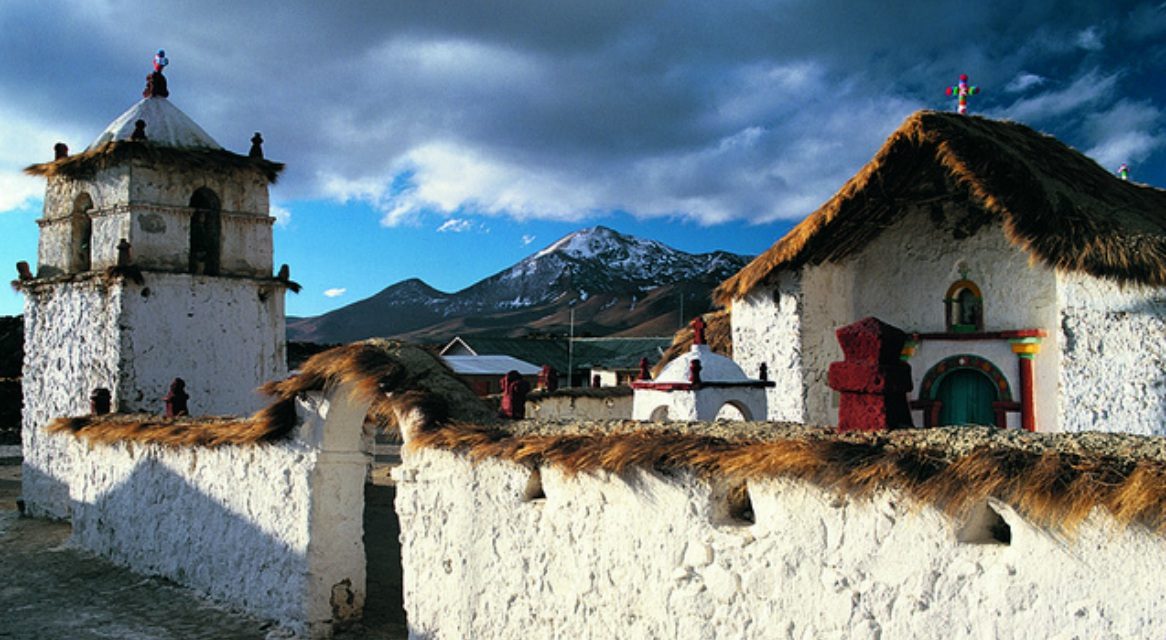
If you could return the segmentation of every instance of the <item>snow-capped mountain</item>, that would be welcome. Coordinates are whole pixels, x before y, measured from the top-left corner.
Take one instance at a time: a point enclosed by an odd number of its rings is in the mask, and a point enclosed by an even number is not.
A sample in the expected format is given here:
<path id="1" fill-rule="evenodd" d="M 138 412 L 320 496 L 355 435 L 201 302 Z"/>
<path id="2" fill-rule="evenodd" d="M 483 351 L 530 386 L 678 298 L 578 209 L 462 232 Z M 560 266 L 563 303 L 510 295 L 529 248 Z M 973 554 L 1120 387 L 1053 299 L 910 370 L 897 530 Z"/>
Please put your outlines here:
<path id="1" fill-rule="evenodd" d="M 689 317 L 708 309 L 708 291 L 748 263 L 748 257 L 722 252 L 695 255 L 679 251 L 658 242 L 625 235 L 599 225 L 572 233 L 512 266 L 453 294 L 442 293 L 415 279 L 400 282 L 367 299 L 314 318 L 288 319 L 289 339 L 319 342 L 343 342 L 374 336 L 394 336 L 438 342 L 458 334 L 485 333 L 511 335 L 566 332 L 566 313 L 574 305 L 578 332 L 580 324 L 596 334 L 644 335 L 637 327 L 667 336 L 676 325 L 682 296 Z M 656 322 L 658 315 L 668 316 L 668 322 Z"/>

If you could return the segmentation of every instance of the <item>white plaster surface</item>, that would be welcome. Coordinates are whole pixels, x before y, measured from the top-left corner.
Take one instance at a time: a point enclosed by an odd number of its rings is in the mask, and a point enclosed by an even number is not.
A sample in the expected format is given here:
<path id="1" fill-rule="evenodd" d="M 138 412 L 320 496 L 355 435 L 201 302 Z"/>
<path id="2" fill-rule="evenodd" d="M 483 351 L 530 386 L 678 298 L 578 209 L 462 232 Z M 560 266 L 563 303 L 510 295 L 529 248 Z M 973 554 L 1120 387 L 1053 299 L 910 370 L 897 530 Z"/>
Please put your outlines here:
<path id="1" fill-rule="evenodd" d="M 1059 380 L 1061 395 L 1057 408 L 1063 431 L 1124 431 L 1143 434 L 1166 435 L 1166 288 L 1122 287 L 1107 281 L 1064 273 L 1059 278 L 1058 294 L 1061 305 L 1061 316 L 1058 331 L 1054 332 L 1061 356 Z"/>
<path id="2" fill-rule="evenodd" d="M 70 474 L 70 453 L 46 438 L 42 429 L 53 418 L 88 414 L 90 392 L 99 386 L 111 390 L 114 411 L 162 413 L 170 382 L 177 376 L 186 380 L 190 411 L 196 415 L 248 415 L 267 401 L 254 390 L 265 381 L 286 376 L 285 334 L 282 290 L 271 291 L 265 300 L 260 300 L 261 284 L 248 280 L 147 272 L 144 286 L 129 281 L 107 284 L 99 278 L 60 283 L 25 292 L 25 351 L 23 387 L 24 496 L 33 515 L 68 518 L 70 504 L 64 490 L 64 478 Z"/>
<path id="3" fill-rule="evenodd" d="M 297 403 L 301 421 L 292 438 L 278 443 L 219 447 L 170 447 L 132 443 L 90 446 L 68 434 L 43 435 L 37 446 L 63 452 L 69 468 L 57 470 L 71 502 L 73 543 L 144 574 L 161 575 L 234 606 L 280 622 L 285 627 L 308 637 L 327 637 L 333 623 L 358 618 L 365 600 L 365 559 L 363 543 L 363 487 L 369 460 L 361 426 L 369 404 L 348 402 L 346 386 L 327 400 L 314 393 Z"/>
<path id="4" fill-rule="evenodd" d="M 735 361 L 747 372 L 759 372 L 761 364 L 767 364 L 768 378 L 776 384 L 766 392 L 768 420 L 804 422 L 806 418 L 805 406 L 804 353 L 801 339 L 803 300 L 801 273 L 785 272 L 777 275 L 777 283 L 772 287 L 760 286 L 744 298 L 733 301 L 731 315 Z"/>
<path id="5" fill-rule="evenodd" d="M 534 400 L 528 399 L 526 405 L 526 414 L 528 418 L 543 420 L 573 419 L 590 420 L 629 419 L 632 414 L 632 394 L 624 396 L 604 397 L 566 396 L 545 396 Z"/>
<path id="6" fill-rule="evenodd" d="M 888 491 L 860 503 L 800 482 L 781 480 L 756 481 L 748 487 L 757 524 L 731 520 L 720 496 L 724 490 L 688 475 L 667 476 L 637 470 L 621 477 L 602 474 L 567 477 L 549 467 L 540 469 L 545 499 L 526 501 L 531 470 L 491 458 L 474 464 L 464 456 L 446 451 L 405 449 L 404 464 L 393 473 L 398 483 L 396 508 L 401 520 L 405 599 L 412 638 L 1111 638 L 1158 637 L 1166 626 L 1166 594 L 1155 588 L 1166 553 L 1165 539 L 1139 528 L 1117 529 L 1107 514 L 1096 510 L 1071 538 L 1031 526 L 1008 505 L 992 503 L 1011 530 L 1011 544 L 959 542 L 965 523 Z"/>
<path id="7" fill-rule="evenodd" d="M 843 359 L 835 334 L 837 329 L 871 315 L 906 332 L 945 332 L 944 297 L 950 285 L 961 278 L 961 268 L 980 288 L 984 297 L 984 322 L 986 331 L 1040 328 L 1055 336 L 1058 324 L 1056 273 L 1041 264 L 1030 264 L 1029 255 L 1009 242 L 999 224 L 987 224 L 971 236 L 956 240 L 947 222 L 935 224 L 926 211 L 916 210 L 905 214 L 857 253 L 838 264 L 808 265 L 798 273 L 779 273 L 777 286 L 759 286 L 753 293 L 733 303 L 734 357 L 749 371 L 760 361 L 769 361 L 770 377 L 779 384 L 770 394 L 770 419 L 832 424 L 837 421 L 837 405 L 826 376 L 830 363 Z M 1048 338 L 1034 362 L 1038 431 L 1057 431 L 1057 404 L 1059 344 Z M 965 342 L 960 351 L 987 358 L 1015 381 L 1018 370 L 1015 355 L 1000 353 L 999 343 Z M 948 348 L 926 344 L 911 363 L 915 393 L 924 375 Z M 800 416 L 793 405 L 794 379 L 801 381 L 805 407 Z M 960 214 L 948 211 L 948 221 Z"/>

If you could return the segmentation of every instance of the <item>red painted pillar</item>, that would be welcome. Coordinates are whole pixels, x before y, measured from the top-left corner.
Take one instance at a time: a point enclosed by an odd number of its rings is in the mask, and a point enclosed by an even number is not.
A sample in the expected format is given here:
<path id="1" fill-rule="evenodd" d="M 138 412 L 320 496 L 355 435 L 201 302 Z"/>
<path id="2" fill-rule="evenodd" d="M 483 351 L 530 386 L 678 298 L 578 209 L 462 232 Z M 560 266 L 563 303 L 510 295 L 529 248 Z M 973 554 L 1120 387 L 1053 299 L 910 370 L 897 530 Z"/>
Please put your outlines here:
<path id="1" fill-rule="evenodd" d="M 836 330 L 836 335 L 844 355 L 844 360 L 830 364 L 826 383 L 839 394 L 838 431 L 873 431 L 913 426 L 907 396 L 912 387 L 910 366 L 900 358 L 908 334 L 871 316 L 860 321 Z"/>
<path id="2" fill-rule="evenodd" d="M 1035 396 L 1034 385 L 1035 381 L 1034 366 L 1034 358 L 1040 349 L 1040 338 L 1031 337 L 1029 338 L 1019 338 L 1010 340 L 1012 351 L 1017 354 L 1020 380 L 1021 406 L 1021 425 L 1024 430 L 1031 432 L 1036 431 L 1035 404 Z"/>

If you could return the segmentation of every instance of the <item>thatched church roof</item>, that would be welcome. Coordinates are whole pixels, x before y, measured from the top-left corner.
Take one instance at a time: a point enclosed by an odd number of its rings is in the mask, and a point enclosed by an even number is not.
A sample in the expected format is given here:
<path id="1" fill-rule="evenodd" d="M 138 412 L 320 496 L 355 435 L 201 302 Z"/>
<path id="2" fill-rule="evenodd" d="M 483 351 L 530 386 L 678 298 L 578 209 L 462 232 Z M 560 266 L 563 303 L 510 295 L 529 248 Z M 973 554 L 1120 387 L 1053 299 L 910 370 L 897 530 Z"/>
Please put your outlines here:
<path id="1" fill-rule="evenodd" d="M 1062 271 L 1081 272 L 1119 282 L 1161 286 L 1166 285 L 1166 191 L 1121 180 L 1079 152 L 1052 138 L 1017 123 L 922 110 L 910 116 L 888 139 L 873 159 L 829 200 L 765 252 L 714 291 L 714 300 L 723 305 L 746 294 L 776 271 L 841 260 L 857 252 L 914 205 L 965 204 L 968 215 L 956 225 L 969 234 L 987 222 L 1001 221 L 1007 238 L 1032 256 L 1033 260 Z"/>

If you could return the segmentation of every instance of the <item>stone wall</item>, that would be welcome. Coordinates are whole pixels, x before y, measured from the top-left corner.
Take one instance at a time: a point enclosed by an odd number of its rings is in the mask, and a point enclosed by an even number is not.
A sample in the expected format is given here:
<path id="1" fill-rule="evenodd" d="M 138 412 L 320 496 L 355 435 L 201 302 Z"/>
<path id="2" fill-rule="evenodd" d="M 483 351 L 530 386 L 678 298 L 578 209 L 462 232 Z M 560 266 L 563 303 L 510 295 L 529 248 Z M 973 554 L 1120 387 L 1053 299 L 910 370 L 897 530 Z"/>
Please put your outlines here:
<path id="1" fill-rule="evenodd" d="M 773 287 L 760 286 L 747 296 L 733 302 L 731 314 L 734 360 L 746 372 L 757 372 L 762 363 L 767 365 L 769 378 L 776 386 L 767 390 L 768 420 L 802 422 L 806 421 L 804 352 L 801 337 L 803 322 L 803 295 L 801 273 L 782 272 Z"/>
<path id="2" fill-rule="evenodd" d="M 1136 526 L 1122 529 L 1104 512 L 1096 509 L 1071 537 L 1032 526 L 1007 504 L 990 500 L 959 521 L 888 490 L 859 502 L 800 481 L 777 479 L 750 482 L 751 514 L 735 510 L 725 489 L 683 472 L 666 475 L 635 469 L 621 476 L 599 473 L 570 477 L 544 466 L 537 474 L 522 466 L 489 458 L 473 463 L 465 455 L 433 449 L 406 450 L 405 463 L 393 473 L 398 482 L 397 509 L 401 521 L 406 609 L 412 638 L 568 637 L 779 638 L 1116 637 L 1154 637 L 1166 626 L 1166 610 L 1159 590 L 1131 586 L 1157 584 L 1166 553 L 1166 539 Z"/>
<path id="3" fill-rule="evenodd" d="M 229 605 L 276 621 L 293 632 L 312 637 L 328 636 L 333 626 L 359 618 L 365 596 L 365 559 L 363 541 L 363 487 L 370 456 L 364 453 L 361 425 L 369 403 L 331 401 L 316 393 L 298 400 L 300 423 L 291 438 L 273 443 L 211 447 L 175 447 L 129 441 L 92 446 L 71 434 L 42 434 L 34 446 L 55 448 L 69 467 L 50 470 L 67 491 L 72 517 L 73 543 L 141 573 L 163 576 Z M 333 397 L 346 398 L 349 387 L 340 387 Z M 38 487 L 25 485 L 24 492 L 28 496 Z"/>
<path id="4" fill-rule="evenodd" d="M 1061 319 L 1056 334 L 1061 356 L 1060 382 L 1061 398 L 1057 407 L 1062 431 L 1104 430 L 1104 425 L 1120 425 L 1121 430 L 1133 433 L 1166 435 L 1166 290 L 1131 286 L 1124 287 L 1105 281 L 1063 273 L 1059 278 L 1058 292 L 1061 308 Z"/>
<path id="5" fill-rule="evenodd" d="M 613 392 L 609 386 L 600 393 L 589 394 L 584 390 L 567 390 L 549 393 L 541 392 L 530 395 L 526 403 L 526 416 L 531 419 L 544 420 L 560 420 L 564 419 L 583 420 L 610 420 L 631 419 L 633 396 L 630 388 L 623 388 L 620 393 Z"/>

